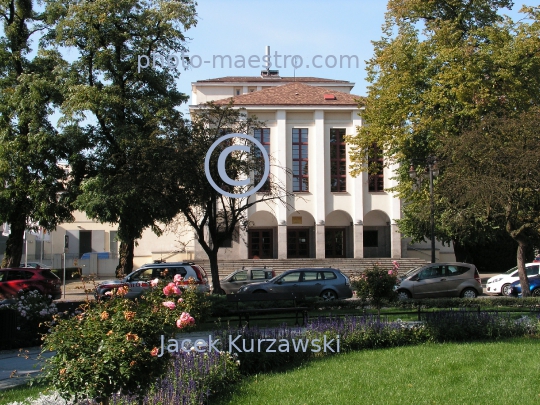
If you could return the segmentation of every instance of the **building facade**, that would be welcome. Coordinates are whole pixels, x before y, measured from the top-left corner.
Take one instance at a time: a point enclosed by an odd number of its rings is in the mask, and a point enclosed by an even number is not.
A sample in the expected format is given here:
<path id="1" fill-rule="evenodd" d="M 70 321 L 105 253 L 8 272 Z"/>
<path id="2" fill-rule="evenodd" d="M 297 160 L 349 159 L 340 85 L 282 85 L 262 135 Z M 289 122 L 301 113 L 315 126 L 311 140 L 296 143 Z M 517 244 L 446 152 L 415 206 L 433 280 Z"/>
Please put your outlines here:
<path id="1" fill-rule="evenodd" d="M 222 259 L 276 258 L 365 258 L 382 257 L 401 258 L 405 247 L 395 221 L 401 217 L 400 200 L 386 190 L 396 184 L 391 180 L 393 167 L 384 168 L 380 160 L 380 172 L 370 175 L 363 173 L 356 177 L 350 175 L 350 147 L 345 141 L 346 136 L 355 134 L 362 121 L 359 115 L 359 96 L 349 94 L 355 83 L 307 77 L 285 78 L 263 72 L 260 77 L 229 77 L 193 82 L 191 111 L 195 112 L 203 102 L 227 103 L 232 99 L 234 106 L 245 109 L 248 115 L 255 116 L 266 124 L 253 134 L 269 152 L 271 163 L 271 174 L 293 195 L 286 204 L 258 203 L 248 211 L 249 230 L 240 232 L 237 238 L 219 250 Z M 195 259 L 205 256 L 201 249 L 195 246 Z M 287 167 L 292 173 L 288 174 L 281 167 Z"/>

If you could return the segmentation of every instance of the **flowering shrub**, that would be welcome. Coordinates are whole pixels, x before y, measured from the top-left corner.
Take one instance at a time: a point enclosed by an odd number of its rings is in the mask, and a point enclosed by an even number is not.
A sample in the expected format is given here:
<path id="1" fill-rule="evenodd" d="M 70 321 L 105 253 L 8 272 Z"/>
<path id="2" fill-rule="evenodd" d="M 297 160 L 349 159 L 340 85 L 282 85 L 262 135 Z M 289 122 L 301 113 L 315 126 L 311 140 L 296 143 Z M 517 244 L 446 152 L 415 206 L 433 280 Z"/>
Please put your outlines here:
<path id="1" fill-rule="evenodd" d="M 239 366 L 236 356 L 227 352 L 218 352 L 212 351 L 207 353 L 189 352 L 182 352 L 173 355 L 167 373 L 143 399 L 143 403 L 148 404 L 173 405 L 178 404 L 199 404 L 206 403 L 214 394 L 221 393 L 240 379 Z M 111 401 L 111 405 L 134 405 L 140 403 L 136 397 L 123 395 L 114 395 Z"/>
<path id="2" fill-rule="evenodd" d="M 19 347 L 28 346 L 39 344 L 40 340 L 40 335 L 48 331 L 45 323 L 51 321 L 53 317 L 57 312 L 56 306 L 51 300 L 52 296 L 44 296 L 38 291 L 32 291 L 25 293 L 21 292 L 16 300 L 9 300 L 7 304 L 0 305 L 0 310 L 12 310 L 18 313 L 16 331 L 12 334 L 8 332 L 12 337 L 13 343 Z"/>
<path id="3" fill-rule="evenodd" d="M 192 306 L 203 300 L 193 288 L 182 291 L 169 287 L 167 299 L 163 296 L 163 285 L 158 285 L 136 300 L 129 300 L 122 297 L 128 289 L 120 288 L 113 293 L 110 300 L 86 304 L 81 314 L 69 319 L 57 319 L 49 334 L 44 339 L 43 351 L 56 351 L 56 355 L 47 361 L 44 371 L 43 378 L 57 389 L 63 398 L 98 398 L 106 405 L 113 394 L 120 393 L 142 398 L 166 371 L 171 359 L 169 353 L 158 356 L 158 348 L 161 344 L 161 335 L 174 336 L 180 329 L 184 330 L 193 327 L 195 320 L 190 311 L 199 312 Z"/>
<path id="4" fill-rule="evenodd" d="M 393 261 L 393 268 L 388 271 L 385 270 L 376 265 L 373 268 L 365 270 L 360 276 L 352 280 L 352 286 L 356 293 L 357 297 L 370 302 L 373 306 L 377 308 L 379 316 L 381 307 L 385 303 L 394 301 L 397 297 L 394 288 L 397 282 L 398 278 L 399 263 L 397 261 Z"/>

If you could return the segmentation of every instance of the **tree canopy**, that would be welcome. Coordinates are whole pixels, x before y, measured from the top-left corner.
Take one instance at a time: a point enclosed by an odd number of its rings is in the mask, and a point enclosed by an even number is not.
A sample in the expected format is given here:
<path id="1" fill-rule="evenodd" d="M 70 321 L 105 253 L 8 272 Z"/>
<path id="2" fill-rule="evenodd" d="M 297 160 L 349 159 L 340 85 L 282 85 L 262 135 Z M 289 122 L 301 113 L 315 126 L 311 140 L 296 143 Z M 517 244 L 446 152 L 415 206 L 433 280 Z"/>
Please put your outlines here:
<path id="1" fill-rule="evenodd" d="M 383 152 L 386 165 L 398 164 L 396 192 L 405 202 L 403 219 L 399 223 L 401 232 L 417 241 L 429 236 L 429 195 L 427 182 L 416 191 L 408 173 L 411 164 L 416 168 L 425 167 L 428 155 L 444 159 L 442 146 L 446 139 L 458 137 L 491 114 L 513 116 L 539 105 L 540 97 L 540 24 L 538 7 L 523 7 L 524 19 L 516 23 L 500 15 L 500 8 L 513 6 L 511 1 L 482 1 L 440 0 L 427 2 L 414 0 L 401 1 L 393 0 L 389 2 L 382 39 L 374 43 L 375 51 L 367 66 L 369 86 L 367 97 L 362 100 L 362 117 L 365 125 L 360 128 L 357 135 L 349 139 L 352 146 L 353 175 L 367 169 L 367 150 L 375 143 Z M 441 171 L 441 176 L 435 180 L 436 237 L 445 242 L 453 241 L 458 259 L 461 246 L 482 243 L 496 238 L 500 231 L 496 224 L 466 207 L 458 207 L 440 196 L 438 191 L 445 174 Z"/>
<path id="2" fill-rule="evenodd" d="M 182 116 L 177 108 L 189 98 L 177 90 L 174 81 L 178 74 L 170 65 L 168 55 L 178 54 L 185 50 L 185 31 L 196 24 L 195 4 L 192 0 L 176 1 L 100 0 L 92 2 L 72 0 L 48 2 L 48 11 L 58 22 L 52 35 L 48 38 L 51 43 L 76 50 L 78 57 L 67 69 L 67 93 L 61 109 L 65 117 L 63 130 L 65 134 L 82 136 L 90 142 L 84 153 L 86 169 L 76 206 L 90 217 L 101 222 L 117 223 L 120 246 L 120 258 L 117 275 L 132 271 L 134 243 L 148 226 L 159 234 L 158 223 L 170 220 L 177 212 L 157 194 L 150 192 L 150 185 L 159 187 L 170 167 L 164 166 L 172 137 L 181 129 Z M 153 62 L 151 68 L 140 69 L 138 65 L 140 56 L 144 56 Z"/>
<path id="3" fill-rule="evenodd" d="M 79 165 L 76 152 L 80 147 L 80 139 L 59 133 L 50 121 L 52 111 L 62 103 L 64 78 L 61 72 L 66 63 L 58 52 L 40 45 L 34 50 L 31 42 L 39 34 L 43 34 L 51 27 L 50 22 L 54 22 L 46 12 L 36 10 L 32 1 L 0 1 L 0 18 L 3 29 L 0 33 L 0 222 L 9 222 L 11 231 L 6 246 L 2 267 L 16 267 L 20 264 L 25 229 L 36 223 L 51 231 L 57 224 L 71 219 L 73 194 L 76 190 L 76 176 L 69 176 L 65 168 L 68 163 L 75 167 Z"/>

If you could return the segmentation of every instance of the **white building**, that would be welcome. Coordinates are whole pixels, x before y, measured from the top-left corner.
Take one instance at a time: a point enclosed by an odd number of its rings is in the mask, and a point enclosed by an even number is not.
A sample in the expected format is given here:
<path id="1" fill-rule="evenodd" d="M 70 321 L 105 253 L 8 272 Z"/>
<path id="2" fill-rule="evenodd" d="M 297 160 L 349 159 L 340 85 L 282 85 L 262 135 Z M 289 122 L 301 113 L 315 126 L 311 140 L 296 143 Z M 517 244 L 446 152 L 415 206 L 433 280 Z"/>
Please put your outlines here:
<path id="1" fill-rule="evenodd" d="M 293 176 L 287 176 L 283 170 L 278 170 L 273 174 L 296 196 L 289 201 L 289 207 L 279 204 L 258 204 L 249 210 L 249 230 L 230 245 L 219 250 L 222 259 L 271 258 L 323 258 L 336 257 L 345 258 L 384 257 L 401 258 L 404 246 L 395 221 L 401 217 L 400 200 L 384 189 L 395 185 L 392 179 L 392 168 L 385 168 L 377 175 L 360 174 L 356 179 L 349 174 L 350 158 L 349 148 L 343 136 L 355 134 L 362 121 L 358 114 L 358 96 L 349 93 L 355 84 L 345 81 L 306 77 L 284 78 L 264 72 L 260 77 L 227 77 L 195 82 L 192 86 L 192 112 L 198 108 L 200 103 L 220 100 L 225 104 L 233 96 L 234 105 L 246 109 L 248 115 L 254 115 L 266 124 L 266 128 L 256 131 L 255 135 L 265 146 L 278 166 L 285 166 L 293 171 Z M 203 252 L 196 248 L 195 259 Z"/>

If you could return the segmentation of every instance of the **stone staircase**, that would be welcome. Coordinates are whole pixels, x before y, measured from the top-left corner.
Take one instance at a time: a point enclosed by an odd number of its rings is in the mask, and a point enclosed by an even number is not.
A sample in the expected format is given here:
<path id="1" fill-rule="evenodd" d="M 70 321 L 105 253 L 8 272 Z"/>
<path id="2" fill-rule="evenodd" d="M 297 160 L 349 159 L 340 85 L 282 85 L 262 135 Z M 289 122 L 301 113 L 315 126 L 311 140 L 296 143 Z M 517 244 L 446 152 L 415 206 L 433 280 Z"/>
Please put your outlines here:
<path id="1" fill-rule="evenodd" d="M 369 258 L 357 259 L 347 258 L 343 259 L 339 258 L 333 258 L 329 259 L 263 259 L 253 260 L 249 259 L 237 260 L 223 260 L 219 261 L 219 269 L 220 279 L 234 271 L 243 267 L 265 267 L 275 269 L 277 275 L 288 269 L 312 267 L 331 267 L 340 269 L 345 274 L 350 276 L 361 273 L 366 269 L 378 265 L 383 268 L 388 270 L 392 269 L 394 259 L 400 264 L 399 272 L 403 273 L 409 270 L 423 265 L 427 263 L 425 260 L 413 258 L 396 259 L 386 258 Z M 210 264 L 208 260 L 196 260 L 195 262 L 203 266 L 208 273 L 210 273 Z"/>

